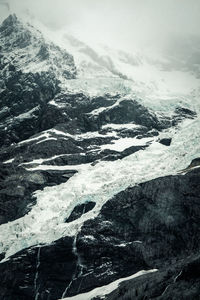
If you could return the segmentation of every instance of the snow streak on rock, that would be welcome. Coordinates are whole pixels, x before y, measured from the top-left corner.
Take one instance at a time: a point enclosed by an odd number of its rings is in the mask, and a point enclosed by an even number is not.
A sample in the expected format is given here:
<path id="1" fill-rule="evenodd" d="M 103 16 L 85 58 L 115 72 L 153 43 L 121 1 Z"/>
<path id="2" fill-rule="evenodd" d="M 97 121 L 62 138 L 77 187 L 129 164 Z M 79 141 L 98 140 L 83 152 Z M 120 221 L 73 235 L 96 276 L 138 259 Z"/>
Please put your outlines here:
<path id="1" fill-rule="evenodd" d="M 200 118 L 192 120 L 185 120 L 178 130 L 172 129 L 166 132 L 172 136 L 172 143 L 169 148 L 155 141 L 146 149 L 133 154 L 123 159 L 112 162 L 101 162 L 93 166 L 89 164 L 82 165 L 77 174 L 70 178 L 68 182 L 52 187 L 47 187 L 42 191 L 38 191 L 34 194 L 37 198 L 37 203 L 28 214 L 19 219 L 0 226 L 1 248 L 1 252 L 6 252 L 6 258 L 22 249 L 42 243 L 49 243 L 63 236 L 71 236 L 76 235 L 84 221 L 90 218 L 94 218 L 99 212 L 103 204 L 114 195 L 128 187 L 160 176 L 164 176 L 174 174 L 188 166 L 192 159 L 199 155 L 200 147 L 200 132 L 199 134 Z M 85 203 L 87 201 L 97 202 L 95 208 L 78 219 L 68 224 L 63 221 L 70 215 L 70 213 L 77 204 Z M 75 170 L 77 166 L 72 166 Z M 50 168 L 56 168 L 54 165 Z"/>
<path id="2" fill-rule="evenodd" d="M 76 296 L 64 298 L 64 300 L 90 300 L 94 298 L 95 297 L 99 297 L 102 299 L 108 294 L 109 294 L 117 288 L 121 282 L 125 282 L 124 281 L 133 279 L 144 275 L 159 271 L 157 269 L 153 269 L 151 270 L 146 270 L 148 271 L 143 270 L 136 273 L 128 277 L 119 279 L 105 286 L 100 287 L 93 290 L 87 293 L 80 294 Z"/>

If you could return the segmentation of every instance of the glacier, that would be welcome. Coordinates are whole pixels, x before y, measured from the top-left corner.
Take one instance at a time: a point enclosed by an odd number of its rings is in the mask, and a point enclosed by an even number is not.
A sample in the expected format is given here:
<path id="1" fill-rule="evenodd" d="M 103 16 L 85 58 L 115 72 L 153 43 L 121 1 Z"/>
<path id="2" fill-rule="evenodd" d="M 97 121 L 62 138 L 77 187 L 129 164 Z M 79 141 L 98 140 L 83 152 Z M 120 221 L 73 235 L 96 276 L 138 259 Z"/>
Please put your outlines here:
<path id="1" fill-rule="evenodd" d="M 17 252 L 25 248 L 39 244 L 50 243 L 64 236 L 74 236 L 80 230 L 81 226 L 86 220 L 97 216 L 103 204 L 114 195 L 128 187 L 161 176 L 176 174 L 189 165 L 192 159 L 196 158 L 200 150 L 199 142 L 200 140 L 200 120 L 199 117 L 193 120 L 186 120 L 180 125 L 178 129 L 170 129 L 168 133 L 172 138 L 172 145 L 168 148 L 155 141 L 146 149 L 142 150 L 123 159 L 112 162 L 101 162 L 94 166 L 89 165 L 60 167 L 52 166 L 47 166 L 46 168 L 59 169 L 77 169 L 78 173 L 73 176 L 68 182 L 52 187 L 46 187 L 43 191 L 38 191 L 34 194 L 37 198 L 37 202 L 28 214 L 21 218 L 0 226 L 0 237 L 1 241 L 0 250 L 6 253 L 5 259 L 1 263 Z M 64 223 L 64 219 L 68 216 L 76 205 L 89 200 L 96 202 L 97 204 L 93 210 L 85 214 L 79 219 L 69 224 Z M 45 168 L 45 166 L 39 166 L 32 169 Z"/>
<path id="2" fill-rule="evenodd" d="M 174 175 L 185 176 L 188 172 L 198 170 L 199 164 L 190 165 L 194 159 L 198 159 L 200 151 L 200 98 L 199 79 L 196 73 L 180 70 L 163 70 L 161 62 L 163 58 L 155 62 L 142 54 L 134 53 L 132 54 L 100 45 L 89 45 L 65 33 L 54 34 L 46 30 L 45 34 L 29 24 L 24 24 L 14 15 L 3 22 L 3 31 L 11 30 L 10 38 L 13 43 L 7 43 L 8 36 L 0 33 L 0 39 L 2 46 L 0 94 L 7 97 L 5 87 L 8 81 L 12 89 L 20 87 L 12 84 L 14 73 L 24 89 L 22 75 L 27 83 L 26 90 L 29 98 L 39 82 L 42 87 L 38 94 L 43 100 L 37 104 L 37 96 L 33 106 L 22 109 L 25 102 L 18 105 L 19 100 L 16 100 L 16 115 L 12 115 L 12 103 L 1 109 L 2 120 L 1 127 L 11 138 L 2 148 L 2 166 L 14 172 L 10 179 L 38 174 L 33 193 L 31 189 L 27 212 L 0 225 L 0 253 L 2 257 L 0 265 L 11 264 L 29 249 L 36 254 L 34 266 L 33 299 L 38 300 L 42 297 L 40 289 L 40 273 L 43 247 L 55 245 L 60 239 L 72 241 L 72 249 L 68 250 L 75 261 L 76 268 L 62 293 L 62 299 L 91 299 L 96 296 L 103 297 L 120 287 L 118 283 L 160 271 L 152 266 L 147 269 L 142 267 L 132 275 L 115 280 L 109 276 L 110 282 L 85 293 L 80 289 L 75 296 L 71 296 L 71 288 L 76 280 L 84 276 L 84 262 L 79 252 L 81 240 L 79 235 L 87 222 L 98 219 L 104 206 L 119 193 L 153 179 Z M 153 120 L 150 125 L 144 126 L 133 120 L 127 121 L 120 118 L 112 119 L 113 109 L 118 108 L 116 115 L 123 112 L 123 103 L 136 103 L 141 111 Z M 131 242 L 122 240 L 113 245 L 122 251 L 130 248 L 142 250 L 143 241 L 135 238 Z M 44 178 L 43 173 L 52 176 L 52 172 L 57 172 L 68 176 L 60 181 L 38 186 L 38 178 Z M 66 221 L 77 207 L 83 205 L 82 214 L 70 222 Z M 95 239 L 91 232 L 84 236 L 86 245 L 90 245 Z M 15 127 L 19 129 L 28 129 L 28 134 L 23 138 L 17 136 L 18 131 L 14 131 Z M 43 78 L 47 87 L 50 81 L 53 92 L 48 94 L 42 85 L 41 78 Z M 142 146 L 124 156 L 116 156 L 135 146 Z M 20 190 L 17 195 L 23 201 L 23 187 L 20 182 L 16 188 Z M 187 113 L 183 116 L 175 111 L 178 107 Z M 161 139 L 170 139 L 170 145 L 160 143 Z M 86 211 L 86 204 L 95 203 L 91 210 Z M 81 160 L 89 154 L 93 157 L 90 161 Z M 34 130 L 35 123 L 30 121 L 37 119 L 40 125 Z M 81 110 L 85 100 L 86 110 Z M 103 225 L 113 227 L 108 221 Z M 102 275 L 111 272 L 109 268 Z M 159 123 L 154 129 L 154 121 Z M 101 96 L 102 104 L 97 103 Z M 73 110 L 76 104 L 79 110 Z M 98 155 L 105 151 L 105 156 Z M 168 290 L 167 286 L 162 295 Z M 180 278 L 178 274 L 175 281 Z M 44 74 L 50 74 L 45 78 Z M 167 126 L 163 125 L 166 120 Z M 15 174 L 16 169 L 20 172 Z"/>

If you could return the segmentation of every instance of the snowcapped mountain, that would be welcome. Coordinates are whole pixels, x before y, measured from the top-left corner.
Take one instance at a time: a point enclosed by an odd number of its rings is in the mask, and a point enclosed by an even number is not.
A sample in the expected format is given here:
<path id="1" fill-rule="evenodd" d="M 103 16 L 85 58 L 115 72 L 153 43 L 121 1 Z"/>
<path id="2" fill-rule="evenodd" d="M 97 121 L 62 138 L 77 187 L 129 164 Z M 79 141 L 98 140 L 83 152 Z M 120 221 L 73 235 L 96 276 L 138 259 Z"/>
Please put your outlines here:
<path id="1" fill-rule="evenodd" d="M 59 47 L 50 42 L 45 40 L 42 34 L 28 23 L 24 24 L 17 19 L 16 15 L 11 15 L 1 24 L 1 60 L 3 66 L 11 65 L 13 64 L 15 66 L 16 70 L 20 70 L 26 73 L 30 72 L 35 73 L 45 71 L 55 73 L 58 79 L 63 78 L 70 79 L 75 78 L 76 74 L 76 69 L 74 63 L 73 57 L 68 53 L 66 51 L 62 51 Z"/>
<path id="2" fill-rule="evenodd" d="M 0 299 L 7 300 L 109 299 L 198 299 L 200 286 L 199 261 L 199 216 L 200 142 L 199 94 L 199 80 L 197 74 L 192 74 L 189 69 L 164 70 L 163 60 L 155 63 L 141 55 L 128 53 L 103 47 L 92 47 L 67 34 L 62 37 L 62 42 L 58 45 L 32 26 L 21 21 L 15 15 L 11 15 L 0 26 L 0 185 L 0 280 Z M 176 77 L 181 80 L 169 84 Z"/>

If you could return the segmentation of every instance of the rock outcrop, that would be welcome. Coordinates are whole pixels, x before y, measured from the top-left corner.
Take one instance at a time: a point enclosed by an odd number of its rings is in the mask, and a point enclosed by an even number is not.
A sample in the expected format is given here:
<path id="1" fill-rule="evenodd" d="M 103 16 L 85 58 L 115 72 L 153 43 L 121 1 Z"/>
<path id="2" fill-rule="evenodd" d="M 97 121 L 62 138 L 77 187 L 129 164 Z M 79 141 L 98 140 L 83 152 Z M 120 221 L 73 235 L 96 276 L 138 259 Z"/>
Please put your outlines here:
<path id="1" fill-rule="evenodd" d="M 156 179 L 126 190 L 118 194 L 107 202 L 102 208 L 100 214 L 94 219 L 86 221 L 77 237 L 73 239 L 67 237 L 46 246 L 42 245 L 22 251 L 16 254 L 7 262 L 0 264 L 0 276 L 2 284 L 0 290 L 3 299 L 34 299 L 38 292 L 38 299 L 56 299 L 84 292 L 109 283 L 121 277 L 125 277 L 144 269 L 159 269 L 156 273 L 135 279 L 124 283 L 106 299 L 148 299 L 152 298 L 159 299 L 176 299 L 180 296 L 184 299 L 198 299 L 200 284 L 198 251 L 199 253 L 199 201 L 200 189 L 199 185 L 200 171 L 194 170 L 185 175 L 170 176 Z M 76 208 L 73 214 L 77 214 L 80 209 Z"/>
<path id="2" fill-rule="evenodd" d="M 143 270 L 157 269 L 158 271 L 124 282 L 110 294 L 105 296 L 106 300 L 151 299 L 199 299 L 200 289 L 199 227 L 200 211 L 200 161 L 195 152 L 190 160 L 194 161 L 178 175 L 165 176 L 150 180 L 157 176 L 143 176 L 144 168 L 140 169 L 140 165 L 166 151 L 171 155 L 160 158 L 172 157 L 170 151 L 174 152 L 173 144 L 182 121 L 186 119 L 196 119 L 197 113 L 187 108 L 178 106 L 172 114 L 162 114 L 145 106 L 144 102 L 133 93 L 127 95 L 117 93 L 92 96 L 82 91 L 69 91 L 65 84 L 75 80 L 77 76 L 77 69 L 72 55 L 46 39 L 41 33 L 29 24 L 23 24 L 15 15 L 11 15 L 0 26 L 0 191 L 0 225 L 11 238 L 9 243 L 0 240 L 0 283 L 0 300 L 56 300 L 86 292 Z M 55 188 L 54 200 L 50 199 L 37 207 L 37 195 Z M 116 168 L 107 174 L 115 176 L 114 172 L 121 172 L 117 184 L 104 175 L 104 167 L 108 165 Z M 112 61 L 101 58 L 101 63 L 117 77 L 123 78 L 122 74 L 116 71 Z M 86 191 L 88 172 L 94 176 L 93 185 Z M 125 184 L 128 166 L 127 162 L 131 164 L 131 176 Z M 167 174 L 173 174 L 165 171 L 167 164 L 173 164 L 174 160 L 161 165 L 161 170 Z M 100 58 L 91 49 L 87 49 L 97 62 Z M 39 225 L 41 216 L 47 219 L 44 228 Z M 181 152 L 181 160 L 190 150 L 184 144 L 185 152 Z M 75 183 L 81 188 L 73 190 L 73 178 L 78 179 Z M 140 170 L 140 184 L 134 179 Z M 121 167 L 125 160 L 124 170 L 116 167 L 118 162 Z M 31 224 L 37 228 L 34 232 L 30 230 Z M 49 211 L 44 205 L 52 204 Z M 69 189 L 65 195 L 65 189 L 69 184 Z M 100 172 L 96 171 L 95 166 L 99 166 Z M 153 171 L 154 165 L 149 171 L 149 175 Z M 79 183 L 79 173 L 83 174 Z M 129 183 L 135 185 L 127 189 Z M 179 152 L 175 153 L 178 161 Z M 31 215 L 35 208 L 36 214 Z M 142 158 L 139 162 L 137 156 Z M 45 199 L 49 197 L 47 192 Z M 105 187 L 111 186 L 110 190 Z"/>

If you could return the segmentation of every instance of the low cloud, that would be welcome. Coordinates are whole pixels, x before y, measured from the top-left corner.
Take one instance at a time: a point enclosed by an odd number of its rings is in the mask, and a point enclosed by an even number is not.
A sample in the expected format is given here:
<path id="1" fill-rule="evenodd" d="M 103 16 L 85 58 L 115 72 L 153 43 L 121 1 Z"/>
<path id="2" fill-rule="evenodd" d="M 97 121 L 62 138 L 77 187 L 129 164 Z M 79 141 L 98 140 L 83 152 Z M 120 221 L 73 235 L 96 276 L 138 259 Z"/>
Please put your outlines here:
<path id="1" fill-rule="evenodd" d="M 3 2 L 9 2 L 12 11 L 19 15 L 25 15 L 37 19 L 52 30 L 58 30 L 63 29 L 69 33 L 88 40 L 107 44 L 114 47 L 125 49 L 130 51 L 139 48 L 151 47 L 155 46 L 159 48 L 164 47 L 174 38 L 183 40 L 191 36 L 200 36 L 200 1 L 196 0 L 101 0 L 13 0 L 7 1 L 1 0 L 1 15 L 3 15 Z"/>

